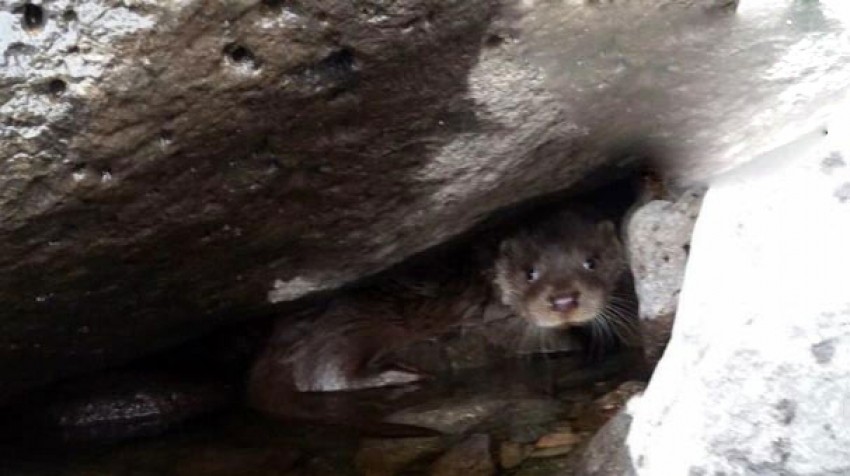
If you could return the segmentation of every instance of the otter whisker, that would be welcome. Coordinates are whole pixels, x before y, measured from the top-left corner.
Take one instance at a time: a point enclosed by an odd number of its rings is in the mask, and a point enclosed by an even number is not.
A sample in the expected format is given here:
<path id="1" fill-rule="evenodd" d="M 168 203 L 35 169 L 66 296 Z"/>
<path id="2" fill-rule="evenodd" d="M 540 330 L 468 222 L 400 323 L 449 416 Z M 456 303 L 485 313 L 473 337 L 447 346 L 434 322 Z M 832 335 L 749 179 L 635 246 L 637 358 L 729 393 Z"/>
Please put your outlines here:
<path id="1" fill-rule="evenodd" d="M 639 329 L 636 322 L 630 312 L 626 312 L 617 306 L 609 304 L 600 315 L 598 319 L 611 329 L 621 341 L 628 342 L 633 340 L 639 336 Z"/>

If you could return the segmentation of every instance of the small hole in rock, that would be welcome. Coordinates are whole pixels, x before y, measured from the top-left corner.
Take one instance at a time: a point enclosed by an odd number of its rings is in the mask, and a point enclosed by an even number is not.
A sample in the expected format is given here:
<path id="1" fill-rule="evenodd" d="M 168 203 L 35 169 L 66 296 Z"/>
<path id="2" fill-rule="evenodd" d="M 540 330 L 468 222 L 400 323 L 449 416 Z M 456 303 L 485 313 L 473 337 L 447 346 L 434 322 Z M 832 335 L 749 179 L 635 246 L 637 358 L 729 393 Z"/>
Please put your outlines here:
<path id="1" fill-rule="evenodd" d="M 493 34 L 488 36 L 485 40 L 485 46 L 493 48 L 494 47 L 498 47 L 504 43 L 505 39 L 499 35 Z"/>
<path id="2" fill-rule="evenodd" d="M 686 244 L 682 246 L 683 249 L 686 254 L 689 254 L 690 250 L 690 244 Z"/>
<path id="3" fill-rule="evenodd" d="M 47 90 L 50 94 L 58 96 L 65 92 L 67 88 L 66 82 L 60 79 L 52 79 L 47 85 Z"/>
<path id="4" fill-rule="evenodd" d="M 340 83 L 347 83 L 356 80 L 357 65 L 354 54 L 350 49 L 344 48 L 333 52 L 316 64 L 315 71 L 321 76 L 328 80 Z"/>
<path id="5" fill-rule="evenodd" d="M 80 50 L 78 46 L 76 45 L 69 47 L 67 51 L 68 53 L 73 54 L 79 53 Z"/>
<path id="6" fill-rule="evenodd" d="M 44 10 L 40 6 L 29 3 L 24 5 L 22 10 L 23 16 L 22 22 L 25 29 L 30 30 L 41 28 L 45 22 Z"/>
<path id="7" fill-rule="evenodd" d="M 665 263 L 669 263 L 670 259 L 671 258 L 667 255 L 664 255 L 663 258 L 662 258 Z"/>
<path id="8" fill-rule="evenodd" d="M 253 53 L 247 48 L 235 43 L 231 43 L 224 47 L 224 53 L 229 60 L 234 63 L 248 65 L 255 69 L 259 66 Z"/>
<path id="9" fill-rule="evenodd" d="M 63 12 L 62 19 L 66 22 L 72 22 L 77 20 L 77 15 L 75 11 L 71 9 L 70 9 Z"/>
<path id="10" fill-rule="evenodd" d="M 80 164 L 74 164 L 71 169 L 71 175 L 72 179 L 76 182 L 80 182 L 86 179 L 88 172 L 85 162 Z"/>

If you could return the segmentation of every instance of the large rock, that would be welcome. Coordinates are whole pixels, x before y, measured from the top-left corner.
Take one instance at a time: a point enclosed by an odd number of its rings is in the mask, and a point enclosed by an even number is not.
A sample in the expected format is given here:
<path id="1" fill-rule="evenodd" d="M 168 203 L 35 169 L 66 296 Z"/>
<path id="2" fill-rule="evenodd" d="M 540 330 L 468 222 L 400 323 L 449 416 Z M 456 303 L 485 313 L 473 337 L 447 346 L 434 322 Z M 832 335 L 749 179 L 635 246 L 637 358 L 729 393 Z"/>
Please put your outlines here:
<path id="1" fill-rule="evenodd" d="M 36 2 L 0 0 L 0 380 L 0 399 L 57 376 L 119 362 L 198 334 L 222 323 L 268 311 L 268 306 L 342 284 L 380 269 L 468 229 L 494 208 L 569 186 L 600 162 L 623 137 L 622 125 L 659 112 L 651 130 L 660 131 L 684 118 L 710 141 L 713 131 L 736 130 L 724 146 L 766 144 L 781 121 L 826 103 L 850 78 L 841 36 L 844 25 L 833 18 L 829 3 L 783 2 L 740 19 L 699 2 L 680 2 L 668 9 L 612 11 L 579 2 L 563 2 L 574 10 L 549 16 L 569 32 L 599 33 L 583 42 L 561 42 L 565 62 L 588 74 L 564 91 L 519 55 L 529 45 L 518 40 L 527 30 L 498 17 L 496 0 L 430 1 L 155 1 L 59 0 Z M 617 55 L 618 84 L 636 88 L 609 88 L 595 79 L 600 49 L 571 47 L 591 44 L 647 45 Z M 757 89 L 765 114 L 755 123 L 748 99 Z M 692 141 L 672 127 L 662 138 L 673 145 Z M 663 79 L 672 70 L 692 79 L 684 88 Z M 722 55 L 742 60 L 711 73 Z M 632 103 L 655 93 L 665 100 Z M 771 87 L 753 88 L 752 77 Z"/>
<path id="2" fill-rule="evenodd" d="M 726 474 L 771 475 L 850 474 L 847 396 L 850 392 L 850 298 L 845 277 L 850 259 L 850 206 L 843 191 L 850 187 L 850 170 L 845 159 L 850 153 L 850 117 L 836 120 L 825 129 L 829 132 L 805 137 L 715 182 L 707 193 L 693 236 L 692 250 L 671 342 L 644 396 L 630 407 L 633 418 L 627 444 L 638 475 L 703 475 Z"/>
<path id="3" fill-rule="evenodd" d="M 700 182 L 760 154 L 765 153 L 808 131 L 818 130 L 846 93 L 850 77 L 847 53 L 850 49 L 846 36 L 848 14 L 845 0 L 798 1 L 794 0 L 626 0 L 607 1 L 561 0 L 522 0 L 518 9 L 522 15 L 523 47 L 535 64 L 541 65 L 547 73 L 546 86 L 568 99 L 565 107 L 571 117 L 580 117 L 590 140 L 607 150 L 654 155 L 673 175 L 686 182 Z"/>
<path id="4" fill-rule="evenodd" d="M 202 332 L 224 320 L 254 315 L 269 305 L 338 285 L 387 266 L 462 231 L 496 207 L 571 184 L 601 160 L 599 154 L 576 152 L 577 127 L 542 86 L 539 72 L 518 59 L 510 42 L 488 42 L 495 1 L 322 2 L 216 1 L 157 2 L 47 1 L 37 4 L 0 0 L 0 115 L 0 218 L 0 376 L 3 395 L 62 373 L 117 362 Z"/>

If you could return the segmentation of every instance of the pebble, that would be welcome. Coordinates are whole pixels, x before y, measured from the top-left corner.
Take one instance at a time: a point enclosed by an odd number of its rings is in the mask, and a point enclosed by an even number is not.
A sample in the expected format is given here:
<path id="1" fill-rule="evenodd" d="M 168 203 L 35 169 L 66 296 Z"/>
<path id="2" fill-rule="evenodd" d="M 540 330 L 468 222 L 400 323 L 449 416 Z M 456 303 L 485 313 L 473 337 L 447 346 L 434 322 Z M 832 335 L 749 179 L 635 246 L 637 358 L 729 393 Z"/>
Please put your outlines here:
<path id="1" fill-rule="evenodd" d="M 488 434 L 474 434 L 452 448 L 438 459 L 431 467 L 430 476 L 491 476 L 496 474 L 496 468 L 491 455 L 491 440 Z"/>

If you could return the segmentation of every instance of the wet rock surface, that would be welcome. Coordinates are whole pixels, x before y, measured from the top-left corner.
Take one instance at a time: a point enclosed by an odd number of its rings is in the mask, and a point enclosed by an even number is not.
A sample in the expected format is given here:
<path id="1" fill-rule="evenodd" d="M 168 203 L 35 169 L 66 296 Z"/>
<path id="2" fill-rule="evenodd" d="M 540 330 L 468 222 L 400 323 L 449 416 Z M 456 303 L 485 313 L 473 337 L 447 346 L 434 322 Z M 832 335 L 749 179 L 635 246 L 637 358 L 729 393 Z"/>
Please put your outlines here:
<path id="1" fill-rule="evenodd" d="M 26 476 L 55 475 L 70 476 L 118 474 L 151 475 L 174 474 L 182 476 L 232 474 L 283 475 L 491 475 L 510 470 L 522 474 L 555 475 L 572 464 L 569 459 L 596 429 L 580 419 L 586 411 L 597 412 L 611 411 L 610 402 L 618 400 L 619 386 L 629 365 L 617 364 L 618 372 L 602 371 L 568 358 L 561 364 L 538 362 L 512 374 L 513 385 L 488 384 L 489 394 L 480 383 L 459 380 L 436 391 L 422 393 L 418 402 L 406 409 L 411 401 L 396 401 L 396 413 L 423 415 L 421 408 L 428 407 L 428 417 L 435 421 L 466 421 L 463 427 L 450 428 L 451 433 L 422 437 L 364 435 L 357 429 L 311 423 L 274 422 L 240 410 L 182 425 L 176 430 L 155 439 L 142 439 L 109 446 L 81 447 L 71 452 L 57 452 L 44 448 L 0 446 L 0 469 L 4 474 Z M 580 385 L 545 387 L 518 384 L 534 369 L 544 374 L 567 373 L 579 366 L 593 374 Z M 470 414 L 468 405 L 458 405 L 461 400 L 475 402 L 474 407 L 500 409 L 478 414 L 471 420 L 462 418 Z M 605 421 L 595 420 L 597 427 Z M 540 374 L 532 379 L 540 382 Z"/>
<path id="2" fill-rule="evenodd" d="M 200 417 L 221 411 L 236 402 L 236 388 L 223 382 L 161 372 L 141 371 L 127 371 L 111 373 L 54 386 L 35 394 L 5 410 L 0 416 L 2 423 L 0 439 L 7 443 L 23 443 L 27 445 L 62 448 L 111 443 L 135 438 L 156 436 Z"/>

